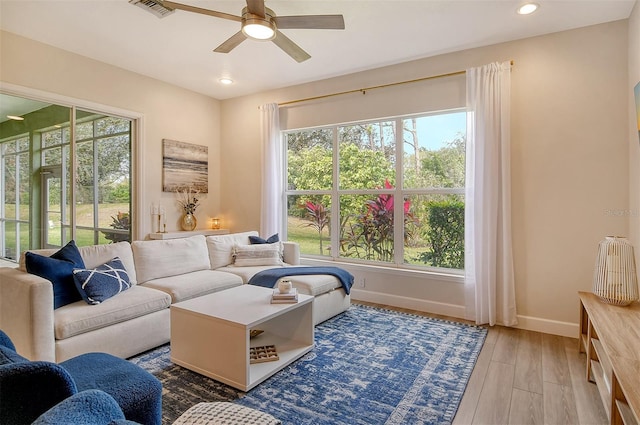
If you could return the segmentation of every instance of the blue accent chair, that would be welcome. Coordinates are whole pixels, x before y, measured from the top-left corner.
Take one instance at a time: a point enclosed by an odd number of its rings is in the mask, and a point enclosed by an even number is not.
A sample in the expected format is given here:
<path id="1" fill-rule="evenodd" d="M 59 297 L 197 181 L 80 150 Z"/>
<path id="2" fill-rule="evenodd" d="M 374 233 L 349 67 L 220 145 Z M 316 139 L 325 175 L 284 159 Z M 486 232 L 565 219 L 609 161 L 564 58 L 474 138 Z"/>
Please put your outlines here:
<path id="1" fill-rule="evenodd" d="M 59 364 L 41 361 L 30 361 L 16 353 L 14 345 L 8 336 L 0 330 L 0 408 L 0 424 L 30 424 L 41 415 L 59 403 L 78 393 L 87 390 L 102 390 L 111 396 L 118 404 L 127 420 L 146 425 L 161 425 L 162 411 L 162 386 L 159 380 L 139 366 L 120 358 L 104 353 L 87 353 L 64 361 Z"/>
<path id="2" fill-rule="evenodd" d="M 35 420 L 32 425 L 50 425 L 71 424 L 94 425 L 139 425 L 138 423 L 126 420 L 124 415 L 120 407 L 113 397 L 101 390 L 86 390 L 77 393 L 65 399 L 44 413 Z"/>

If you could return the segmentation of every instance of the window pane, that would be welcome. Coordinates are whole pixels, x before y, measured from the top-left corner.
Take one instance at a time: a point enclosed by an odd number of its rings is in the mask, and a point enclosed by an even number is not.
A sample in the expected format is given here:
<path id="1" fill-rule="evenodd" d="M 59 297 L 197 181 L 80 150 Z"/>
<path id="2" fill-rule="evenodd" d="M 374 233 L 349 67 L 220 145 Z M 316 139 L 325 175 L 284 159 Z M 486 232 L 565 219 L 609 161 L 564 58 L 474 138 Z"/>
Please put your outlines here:
<path id="1" fill-rule="evenodd" d="M 47 239 L 48 244 L 56 246 L 62 246 L 61 233 L 61 214 L 52 209 L 50 210 L 48 215 L 49 219 L 47 226 Z M 50 206 L 50 208 L 55 208 L 55 206 Z"/>
<path id="2" fill-rule="evenodd" d="M 28 151 L 29 149 L 29 138 L 27 137 L 23 137 L 25 138 L 20 139 L 17 141 L 18 145 L 18 151 L 21 152 Z"/>
<path id="3" fill-rule="evenodd" d="M 9 259 L 16 260 L 18 259 L 19 255 L 17 248 L 17 234 L 16 230 L 17 224 L 16 222 L 4 222 L 5 230 L 5 251 L 3 254 L 3 256 Z"/>
<path id="4" fill-rule="evenodd" d="M 12 141 L 4 143 L 4 154 L 12 154 L 16 152 L 16 143 L 15 141 Z"/>
<path id="5" fill-rule="evenodd" d="M 382 187 L 385 180 L 395 185 L 395 125 L 393 121 L 385 122 L 338 127 L 339 147 L 339 189 L 374 189 Z"/>
<path id="6" fill-rule="evenodd" d="M 130 121 L 128 120 L 116 117 L 105 117 L 96 121 L 96 135 L 99 136 L 110 135 L 129 131 Z"/>
<path id="7" fill-rule="evenodd" d="M 287 239 L 298 243 L 302 254 L 330 256 L 330 215 L 331 205 L 330 196 L 326 195 L 305 196 L 297 195 L 295 196 L 289 196 L 287 200 L 288 207 L 287 228 Z"/>
<path id="8" fill-rule="evenodd" d="M 19 235 L 19 244 L 20 242 L 19 248 L 17 251 L 18 254 L 30 248 L 30 244 L 29 225 L 25 223 L 18 223 Z"/>
<path id="9" fill-rule="evenodd" d="M 287 190 L 328 190 L 332 188 L 332 177 L 333 173 L 332 158 L 333 153 L 332 145 L 333 141 L 332 130 L 328 129 L 316 129 L 286 134 L 288 172 L 287 179 Z"/>
<path id="10" fill-rule="evenodd" d="M 5 217 L 12 219 L 17 218 L 15 206 L 16 202 L 16 170 L 16 155 L 9 155 L 4 158 L 4 193 L 5 213 Z M 13 142 L 10 144 L 15 146 Z"/>
<path id="11" fill-rule="evenodd" d="M 403 188 L 430 188 L 434 187 L 447 188 L 463 188 L 465 183 L 466 116 L 465 112 L 452 113 L 427 116 L 403 120 L 404 148 L 404 175 Z"/>
<path id="12" fill-rule="evenodd" d="M 62 134 L 62 130 L 60 129 L 46 132 L 42 133 L 42 146 L 47 147 L 59 145 L 63 143 Z"/>
<path id="13" fill-rule="evenodd" d="M 130 148 L 130 139 L 128 133 L 124 135 L 98 140 L 98 179 L 97 183 L 99 200 L 98 207 L 98 227 L 103 228 L 113 228 L 115 232 L 100 233 L 101 240 L 106 239 L 103 243 L 126 241 L 130 241 L 130 223 L 129 216 L 130 194 L 130 160 L 129 156 Z M 122 131 L 121 120 L 113 118 L 114 122 L 119 125 L 113 125 L 108 129 Z M 104 118 L 103 123 L 112 123 Z M 125 121 L 127 128 L 130 121 Z"/>
<path id="14" fill-rule="evenodd" d="M 43 151 L 43 165 L 58 165 L 62 164 L 62 150 L 61 146 L 56 148 L 51 148 Z"/>
<path id="15" fill-rule="evenodd" d="M 29 156 L 27 152 L 22 154 L 18 155 L 18 164 L 19 168 L 17 189 L 19 192 L 19 208 L 20 208 L 18 216 L 20 220 L 29 221 L 30 195 L 30 171 Z M 26 229 L 27 229 L 27 226 L 21 226 Z"/>
<path id="16" fill-rule="evenodd" d="M 88 121 L 90 122 L 78 123 L 76 125 L 76 133 L 75 135 L 76 141 L 91 139 L 93 136 L 93 121 Z"/>
<path id="17" fill-rule="evenodd" d="M 94 227 L 94 154 L 93 143 L 90 141 L 77 144 L 76 204 L 76 224 L 79 226 Z"/>
<path id="18" fill-rule="evenodd" d="M 76 237 L 75 241 L 78 246 L 86 246 L 96 244 L 95 237 L 95 231 L 91 229 L 84 229 L 76 228 Z"/>
<path id="19" fill-rule="evenodd" d="M 394 196 L 386 194 L 378 195 L 346 195 L 340 196 L 340 257 L 353 258 L 373 261 L 394 262 L 394 231 L 393 220 Z"/>
<path id="20" fill-rule="evenodd" d="M 409 206 L 405 205 L 405 241 L 404 262 L 408 264 L 457 269 L 464 269 L 464 195 L 415 195 L 408 199 Z"/>

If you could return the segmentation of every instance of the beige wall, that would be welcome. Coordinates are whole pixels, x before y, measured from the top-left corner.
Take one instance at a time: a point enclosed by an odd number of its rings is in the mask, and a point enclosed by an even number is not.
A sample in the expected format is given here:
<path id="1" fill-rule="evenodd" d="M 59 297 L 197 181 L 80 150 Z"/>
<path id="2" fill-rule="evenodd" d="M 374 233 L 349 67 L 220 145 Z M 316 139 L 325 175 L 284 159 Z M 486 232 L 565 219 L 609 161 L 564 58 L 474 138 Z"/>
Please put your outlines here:
<path id="1" fill-rule="evenodd" d="M 218 100 L 84 57 L 6 32 L 0 32 L 0 88 L 6 88 L 8 84 L 42 91 L 52 95 L 59 95 L 143 114 L 144 125 L 141 146 L 143 181 L 141 196 L 142 223 L 137 238 L 143 237 L 151 231 L 149 208 L 152 202 L 162 202 L 167 211 L 167 230 L 178 230 L 178 220 L 180 213 L 173 194 L 162 192 L 162 138 L 209 146 L 209 193 L 197 213 L 199 228 L 207 226 L 208 218 L 219 213 L 220 197 L 219 185 L 220 165 L 220 104 Z"/>
<path id="2" fill-rule="evenodd" d="M 629 191 L 629 232 L 630 238 L 635 247 L 636 258 L 636 262 L 640 267 L 640 143 L 638 125 L 636 115 L 636 107 L 633 92 L 635 85 L 640 83 L 640 2 L 637 1 L 628 22 L 628 61 L 629 83 L 627 89 L 629 100 L 629 180 L 630 184 Z M 638 271 L 640 277 L 640 268 Z"/>
<path id="3" fill-rule="evenodd" d="M 224 213 L 232 230 L 257 229 L 260 222 L 260 154 L 258 105 L 270 102 L 280 102 L 460 70 L 495 61 L 515 60 L 512 75 L 512 170 L 513 232 L 518 313 L 522 327 L 575 336 L 577 320 L 577 290 L 590 290 L 597 243 L 607 234 L 627 234 L 630 223 L 624 212 L 629 208 L 629 176 L 627 55 L 632 51 L 627 46 L 627 20 L 454 53 L 222 102 L 222 149 L 224 153 L 222 199 Z M 465 96 L 455 78 L 431 81 L 427 89 L 423 83 L 313 102 L 283 109 L 283 125 L 293 128 L 293 124 L 314 125 L 360 118 L 374 118 L 420 110 L 425 111 L 434 106 L 434 99 L 426 97 L 417 103 L 411 91 L 440 92 L 446 108 Z M 428 275 L 418 276 L 381 270 L 375 272 L 349 267 L 357 279 L 366 278 L 366 287 L 354 290 L 353 297 L 462 316 L 464 301 L 460 279 L 435 278 Z"/>

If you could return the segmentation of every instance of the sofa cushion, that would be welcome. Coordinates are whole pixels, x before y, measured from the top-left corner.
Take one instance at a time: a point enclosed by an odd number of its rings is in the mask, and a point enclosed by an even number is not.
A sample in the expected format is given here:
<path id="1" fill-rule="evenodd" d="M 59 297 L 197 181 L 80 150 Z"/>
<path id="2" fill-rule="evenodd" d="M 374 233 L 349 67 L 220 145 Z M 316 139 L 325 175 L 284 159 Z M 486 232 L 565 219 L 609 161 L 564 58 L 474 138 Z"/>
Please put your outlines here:
<path id="1" fill-rule="evenodd" d="M 62 307 L 54 311 L 54 334 L 56 339 L 65 339 L 70 337 L 142 316 L 168 308 L 171 302 L 171 296 L 161 291 L 136 285 L 110 302 L 103 303 L 96 305 L 89 305 L 82 300 Z"/>
<path id="2" fill-rule="evenodd" d="M 296 275 L 287 277 L 292 283 L 293 287 L 298 289 L 299 293 L 316 296 L 332 291 L 332 290 L 342 288 L 342 285 L 336 276 L 319 274 L 321 275 Z"/>
<path id="3" fill-rule="evenodd" d="M 210 259 L 210 265 L 211 269 L 215 269 L 227 266 L 233 263 L 233 249 L 236 244 L 241 245 L 249 245 L 250 243 L 249 236 L 258 236 L 258 231 L 249 231 L 251 232 L 237 233 L 226 235 L 218 235 L 208 236 L 206 239 L 208 251 Z"/>
<path id="4" fill-rule="evenodd" d="M 282 266 L 282 244 L 278 242 L 271 244 L 243 245 L 236 244 L 233 249 L 234 266 L 240 267 L 253 266 Z"/>
<path id="5" fill-rule="evenodd" d="M 81 296 L 88 304 L 95 305 L 100 303 L 130 288 L 131 284 L 127 273 L 121 260 L 117 257 L 110 261 L 93 269 L 73 269 L 73 275 L 76 286 Z"/>
<path id="6" fill-rule="evenodd" d="M 132 249 L 130 242 L 117 242 L 119 243 L 97 245 L 83 246 L 78 248 L 83 259 L 86 268 L 90 269 L 95 268 L 117 257 L 121 260 L 128 275 L 130 282 L 135 285 L 137 283 L 137 279 Z"/>
<path id="7" fill-rule="evenodd" d="M 235 275 L 214 270 L 202 270 L 181 275 L 164 278 L 156 279 L 146 282 L 144 286 L 162 291 L 170 295 L 173 303 L 215 292 L 233 287 L 242 285 L 243 282 L 241 278 Z"/>
<path id="8" fill-rule="evenodd" d="M 134 258 L 138 283 L 143 283 L 155 279 L 179 275 L 196 271 L 210 269 L 209 255 L 204 235 L 197 235 L 193 237 L 165 240 L 135 241 L 131 244 Z"/>
<path id="9" fill-rule="evenodd" d="M 54 253 L 49 257 L 29 252 L 25 253 L 25 262 L 26 268 L 29 273 L 37 275 L 51 281 L 53 286 L 54 302 L 54 309 L 72 303 L 81 299 L 81 295 L 76 288 L 73 278 L 73 269 L 86 267 L 74 241 L 73 240 L 58 251 Z"/>

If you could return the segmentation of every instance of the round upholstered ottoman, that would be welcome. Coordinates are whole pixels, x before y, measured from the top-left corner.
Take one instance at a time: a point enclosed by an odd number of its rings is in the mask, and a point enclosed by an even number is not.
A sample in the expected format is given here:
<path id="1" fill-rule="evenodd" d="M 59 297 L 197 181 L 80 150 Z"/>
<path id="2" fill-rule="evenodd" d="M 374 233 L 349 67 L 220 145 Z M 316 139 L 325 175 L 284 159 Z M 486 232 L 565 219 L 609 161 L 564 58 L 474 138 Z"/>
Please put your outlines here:
<path id="1" fill-rule="evenodd" d="M 60 363 L 69 373 L 73 378 L 79 391 L 91 389 L 99 389 L 109 394 L 115 399 L 122 410 L 126 419 L 132 421 L 147 425 L 161 425 L 162 419 L 162 385 L 159 380 L 142 368 L 126 360 L 104 353 L 86 353 Z"/>
<path id="2" fill-rule="evenodd" d="M 207 424 L 214 425 L 280 425 L 281 421 L 266 413 L 250 408 L 227 402 L 211 402 L 207 403 L 203 402 L 195 405 L 183 413 L 172 425 L 203 425 Z"/>

